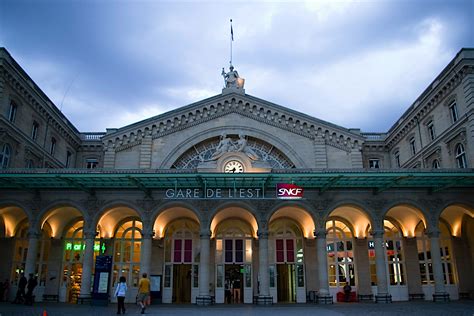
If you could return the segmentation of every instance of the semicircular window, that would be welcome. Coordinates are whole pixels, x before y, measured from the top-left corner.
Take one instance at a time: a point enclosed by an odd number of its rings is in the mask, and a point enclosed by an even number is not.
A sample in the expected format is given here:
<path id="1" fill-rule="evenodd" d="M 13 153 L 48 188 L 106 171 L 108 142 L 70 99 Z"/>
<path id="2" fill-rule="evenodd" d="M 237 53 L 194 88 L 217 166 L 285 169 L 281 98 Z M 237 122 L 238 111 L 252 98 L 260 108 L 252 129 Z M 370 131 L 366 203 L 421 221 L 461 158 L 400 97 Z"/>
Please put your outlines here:
<path id="1" fill-rule="evenodd" d="M 189 149 L 178 158 L 172 166 L 175 169 L 192 169 L 197 168 L 200 163 L 212 160 L 212 157 L 220 141 L 220 137 L 213 137 L 195 145 Z M 246 146 L 250 147 L 258 157 L 258 160 L 268 162 L 273 169 L 286 169 L 295 168 L 295 166 L 291 160 L 277 148 L 266 142 L 253 137 L 247 136 L 247 142 Z M 233 142 L 237 142 L 238 138 L 238 135 L 227 135 Z"/>

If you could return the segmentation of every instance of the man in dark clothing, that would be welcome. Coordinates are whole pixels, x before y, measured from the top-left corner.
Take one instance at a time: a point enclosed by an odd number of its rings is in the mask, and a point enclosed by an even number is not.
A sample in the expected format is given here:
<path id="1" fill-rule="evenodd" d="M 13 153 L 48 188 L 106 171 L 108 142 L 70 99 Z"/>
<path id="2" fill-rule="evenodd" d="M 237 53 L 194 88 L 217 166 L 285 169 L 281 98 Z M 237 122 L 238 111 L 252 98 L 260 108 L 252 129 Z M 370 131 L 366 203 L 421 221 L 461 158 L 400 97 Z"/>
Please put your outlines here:
<path id="1" fill-rule="evenodd" d="M 22 272 L 18 283 L 18 288 L 17 293 L 15 298 L 14 303 L 20 303 L 24 302 L 25 298 L 25 289 L 27 285 L 27 280 L 23 273 Z"/>
<path id="2" fill-rule="evenodd" d="M 348 302 L 350 301 L 351 290 L 351 286 L 348 284 L 346 284 L 343 288 L 345 296 L 345 301 Z"/>
<path id="3" fill-rule="evenodd" d="M 25 304 L 28 305 L 32 305 L 34 301 L 34 297 L 33 292 L 38 283 L 37 280 L 37 278 L 32 275 L 34 274 L 29 274 L 29 279 L 27 283 L 27 291 L 25 299 Z"/>

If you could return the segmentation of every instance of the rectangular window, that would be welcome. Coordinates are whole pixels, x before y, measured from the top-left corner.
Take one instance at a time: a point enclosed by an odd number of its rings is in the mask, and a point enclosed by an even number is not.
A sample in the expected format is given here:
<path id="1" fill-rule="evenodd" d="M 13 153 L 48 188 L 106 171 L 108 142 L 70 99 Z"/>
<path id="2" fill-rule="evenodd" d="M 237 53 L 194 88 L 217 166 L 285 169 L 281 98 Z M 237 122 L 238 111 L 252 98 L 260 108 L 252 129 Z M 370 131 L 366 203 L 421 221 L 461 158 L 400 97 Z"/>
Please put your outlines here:
<path id="1" fill-rule="evenodd" d="M 67 151 L 66 160 L 66 164 L 64 165 L 68 168 L 70 166 L 70 162 L 72 155 L 73 154 L 69 151 Z"/>
<path id="2" fill-rule="evenodd" d="M 172 266 L 170 265 L 165 265 L 165 272 L 164 283 L 164 287 L 168 288 L 171 287 L 171 270 Z"/>
<path id="3" fill-rule="evenodd" d="M 198 288 L 199 286 L 198 278 L 199 276 L 199 267 L 196 263 L 196 265 L 193 265 L 193 286 L 194 288 Z"/>
<path id="4" fill-rule="evenodd" d="M 284 252 L 283 239 L 277 239 L 276 242 L 276 260 L 279 264 L 280 263 L 284 262 Z"/>
<path id="5" fill-rule="evenodd" d="M 233 263 L 233 240 L 226 240 L 224 241 L 225 251 L 225 262 Z"/>
<path id="6" fill-rule="evenodd" d="M 235 240 L 235 262 L 243 262 L 243 240 L 239 239 L 240 240 Z"/>
<path id="7" fill-rule="evenodd" d="M 31 135 L 31 138 L 34 140 L 36 140 L 38 136 L 39 125 L 36 121 L 34 122 L 33 123 Z"/>
<path id="8" fill-rule="evenodd" d="M 400 163 L 400 157 L 399 152 L 396 152 L 394 155 L 395 159 L 395 163 L 397 168 L 400 168 L 401 164 Z"/>
<path id="9" fill-rule="evenodd" d="M 192 240 L 190 239 L 186 239 L 184 245 L 184 262 L 188 263 L 192 262 Z"/>
<path id="10" fill-rule="evenodd" d="M 50 154 L 54 156 L 55 151 L 56 147 L 56 140 L 55 138 L 51 138 L 50 153 Z"/>
<path id="11" fill-rule="evenodd" d="M 457 121 L 458 120 L 458 116 L 456 102 L 453 102 L 449 107 L 449 108 L 451 119 L 453 123 Z"/>
<path id="12" fill-rule="evenodd" d="M 293 262 L 295 261 L 294 254 L 294 241 L 291 239 L 287 239 L 286 242 L 286 246 L 287 262 Z"/>
<path id="13" fill-rule="evenodd" d="M 181 258 L 182 244 L 182 240 L 178 239 L 174 240 L 174 251 L 173 262 L 177 263 L 181 263 Z"/>
<path id="14" fill-rule="evenodd" d="M 436 135 L 435 134 L 434 125 L 432 121 L 430 121 L 427 126 L 428 130 L 429 137 L 431 141 L 435 139 Z"/>
<path id="15" fill-rule="evenodd" d="M 300 287 L 304 287 L 304 272 L 303 265 L 301 264 L 299 264 L 296 266 L 297 270 L 297 286 Z"/>
<path id="16" fill-rule="evenodd" d="M 90 158 L 92 159 L 87 159 L 86 162 L 86 168 L 89 169 L 93 169 L 97 167 L 98 165 L 98 160 L 94 158 Z"/>
<path id="17" fill-rule="evenodd" d="M 9 112 L 8 116 L 8 120 L 13 123 L 15 121 L 17 110 L 17 105 L 12 101 L 10 104 Z"/>
<path id="18" fill-rule="evenodd" d="M 416 154 L 416 148 L 415 139 L 416 138 L 412 137 L 409 142 L 410 144 L 410 146 L 411 154 L 414 155 Z"/>
<path id="19" fill-rule="evenodd" d="M 275 287 L 275 267 L 274 265 L 270 265 L 269 268 L 270 287 Z"/>
<path id="20" fill-rule="evenodd" d="M 380 167 L 380 160 L 378 159 L 369 159 L 369 168 L 372 169 L 379 169 Z"/>

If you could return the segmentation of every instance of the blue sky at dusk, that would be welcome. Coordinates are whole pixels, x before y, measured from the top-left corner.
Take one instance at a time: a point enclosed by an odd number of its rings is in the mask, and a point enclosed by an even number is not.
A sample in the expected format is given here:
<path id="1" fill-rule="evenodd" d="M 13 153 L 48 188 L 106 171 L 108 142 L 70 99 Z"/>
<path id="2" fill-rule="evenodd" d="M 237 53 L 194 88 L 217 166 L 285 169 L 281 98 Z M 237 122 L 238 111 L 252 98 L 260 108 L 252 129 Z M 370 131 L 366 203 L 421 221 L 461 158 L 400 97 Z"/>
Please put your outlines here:
<path id="1" fill-rule="evenodd" d="M 474 0 L 329 1 L 189 1 L 35 0 L 1 0 L 0 5 L 0 46 L 4 46 L 30 76 L 80 131 L 104 131 L 108 127 L 120 127 L 220 93 L 223 85 L 221 69 L 229 66 L 230 17 L 234 28 L 233 64 L 246 81 L 246 93 L 348 128 L 360 128 L 364 131 L 387 131 L 450 61 L 462 47 L 474 47 Z"/>

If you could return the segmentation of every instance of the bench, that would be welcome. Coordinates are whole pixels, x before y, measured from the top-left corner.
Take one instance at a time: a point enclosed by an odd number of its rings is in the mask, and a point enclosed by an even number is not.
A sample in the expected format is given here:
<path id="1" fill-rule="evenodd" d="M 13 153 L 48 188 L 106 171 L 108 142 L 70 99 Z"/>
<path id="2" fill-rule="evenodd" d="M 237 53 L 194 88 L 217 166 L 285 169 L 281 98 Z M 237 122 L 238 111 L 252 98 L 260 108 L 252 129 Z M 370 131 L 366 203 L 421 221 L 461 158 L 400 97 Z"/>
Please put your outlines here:
<path id="1" fill-rule="evenodd" d="M 460 292 L 459 295 L 459 299 L 462 300 L 467 300 L 465 299 L 469 300 L 471 297 L 469 292 Z"/>
<path id="2" fill-rule="evenodd" d="M 319 304 L 334 304 L 332 295 L 326 295 L 322 296 L 318 295 L 317 294 L 315 302 Z"/>
<path id="3" fill-rule="evenodd" d="M 389 294 L 385 294 L 387 295 L 376 295 L 375 298 L 375 302 L 378 303 L 392 303 L 392 296 Z"/>
<path id="4" fill-rule="evenodd" d="M 436 302 L 446 302 L 450 301 L 450 297 L 448 293 L 440 293 L 436 294 L 433 294 L 433 301 Z"/>
<path id="5" fill-rule="evenodd" d="M 77 304 L 84 304 L 84 302 L 88 303 L 87 302 L 91 303 L 92 299 L 92 296 L 88 295 L 79 295 L 77 298 Z"/>
<path id="6" fill-rule="evenodd" d="M 273 297 L 271 296 L 253 296 L 253 304 L 262 305 L 272 305 L 273 303 Z"/>
<path id="7" fill-rule="evenodd" d="M 59 295 L 53 294 L 43 294 L 42 298 L 43 302 L 59 302 Z"/>
<path id="8" fill-rule="evenodd" d="M 346 300 L 346 294 L 343 292 L 338 292 L 336 295 L 337 302 L 356 302 L 357 300 L 357 295 L 355 291 L 351 291 L 349 297 L 347 301 Z"/>
<path id="9" fill-rule="evenodd" d="M 358 301 L 362 302 L 366 301 L 370 301 L 373 302 L 374 300 L 374 295 L 372 294 L 358 294 Z"/>
<path id="10" fill-rule="evenodd" d="M 410 301 L 417 300 L 424 300 L 425 296 L 424 293 L 410 293 L 409 295 L 409 299 Z"/>
<path id="11" fill-rule="evenodd" d="M 197 296 L 195 301 L 196 305 L 202 306 L 206 306 L 215 304 L 215 296 Z"/>

